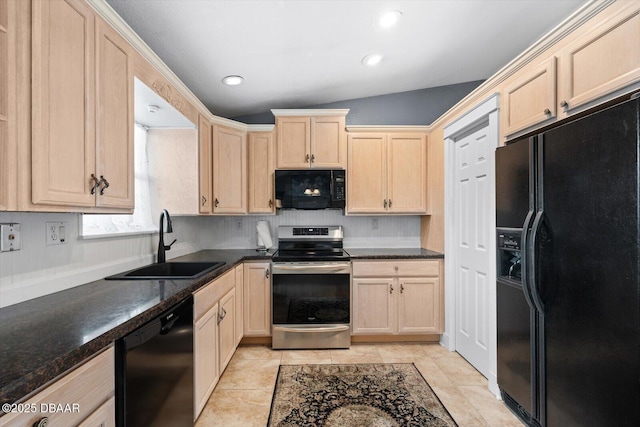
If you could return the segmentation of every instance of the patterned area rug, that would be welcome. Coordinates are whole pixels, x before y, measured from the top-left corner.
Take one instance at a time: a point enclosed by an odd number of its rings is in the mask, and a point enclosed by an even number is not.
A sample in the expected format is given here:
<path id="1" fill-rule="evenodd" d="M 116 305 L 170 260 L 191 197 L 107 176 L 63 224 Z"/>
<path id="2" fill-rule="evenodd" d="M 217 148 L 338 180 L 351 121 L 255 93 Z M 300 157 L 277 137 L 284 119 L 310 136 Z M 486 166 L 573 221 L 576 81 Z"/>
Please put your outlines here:
<path id="1" fill-rule="evenodd" d="M 411 364 L 375 364 L 323 365 L 284 365 L 280 366 L 270 413 L 268 426 L 278 427 L 309 426 L 341 427 L 442 426 L 457 426 L 454 421 L 415 366 Z"/>

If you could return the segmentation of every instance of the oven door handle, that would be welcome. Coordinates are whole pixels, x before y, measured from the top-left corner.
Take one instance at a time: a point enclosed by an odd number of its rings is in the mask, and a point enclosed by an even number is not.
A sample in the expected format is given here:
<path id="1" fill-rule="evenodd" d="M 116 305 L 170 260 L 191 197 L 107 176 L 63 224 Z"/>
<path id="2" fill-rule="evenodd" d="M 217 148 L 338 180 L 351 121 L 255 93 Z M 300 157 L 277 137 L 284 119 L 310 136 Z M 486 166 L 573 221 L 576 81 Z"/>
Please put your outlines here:
<path id="1" fill-rule="evenodd" d="M 340 325 L 342 326 L 328 327 L 307 327 L 303 328 L 287 327 L 273 326 L 274 331 L 286 332 L 303 333 L 328 332 L 341 332 L 349 330 L 351 328 L 347 325 Z"/>
<path id="2" fill-rule="evenodd" d="M 350 273 L 350 263 L 341 263 L 339 264 L 335 264 L 291 265 L 284 265 L 272 264 L 272 273 L 277 274 L 280 272 L 285 272 L 294 271 L 300 273 L 307 273 L 312 274 L 316 272 L 324 272 L 333 271 L 343 273 Z"/>

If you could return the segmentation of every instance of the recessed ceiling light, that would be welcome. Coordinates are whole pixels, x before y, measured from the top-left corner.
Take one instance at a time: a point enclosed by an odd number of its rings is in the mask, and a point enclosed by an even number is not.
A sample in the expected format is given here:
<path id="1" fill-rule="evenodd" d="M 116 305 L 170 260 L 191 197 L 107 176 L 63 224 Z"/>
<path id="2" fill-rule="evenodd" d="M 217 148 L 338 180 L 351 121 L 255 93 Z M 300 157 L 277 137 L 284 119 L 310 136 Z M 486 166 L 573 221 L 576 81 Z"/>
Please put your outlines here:
<path id="1" fill-rule="evenodd" d="M 372 54 L 365 56 L 362 60 L 362 64 L 369 66 L 374 66 L 378 64 L 382 61 L 383 57 L 381 54 Z"/>
<path id="2" fill-rule="evenodd" d="M 155 105 L 148 105 L 147 108 L 148 112 L 151 113 L 155 113 L 159 110 L 159 106 Z"/>
<path id="3" fill-rule="evenodd" d="M 243 82 L 244 78 L 242 76 L 236 75 L 231 75 L 224 77 L 222 80 L 223 83 L 230 86 L 234 86 L 239 85 Z"/>
<path id="4" fill-rule="evenodd" d="M 381 16 L 378 20 L 378 25 L 382 28 L 389 28 L 395 25 L 399 21 L 403 14 L 399 11 L 395 10 L 387 12 Z"/>

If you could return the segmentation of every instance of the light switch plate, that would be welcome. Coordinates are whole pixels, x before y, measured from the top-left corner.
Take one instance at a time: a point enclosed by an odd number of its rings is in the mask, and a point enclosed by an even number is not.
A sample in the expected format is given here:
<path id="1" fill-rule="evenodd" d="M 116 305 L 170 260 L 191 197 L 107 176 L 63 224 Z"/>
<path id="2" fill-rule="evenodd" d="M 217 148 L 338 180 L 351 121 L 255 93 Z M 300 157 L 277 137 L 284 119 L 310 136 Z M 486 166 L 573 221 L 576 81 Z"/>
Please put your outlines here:
<path id="1" fill-rule="evenodd" d="M 68 222 L 46 222 L 46 245 L 59 245 L 67 243 L 68 226 Z"/>
<path id="2" fill-rule="evenodd" d="M 21 249 L 21 225 L 17 223 L 11 223 L 7 224 L 0 224 L 0 252 L 16 251 Z"/>

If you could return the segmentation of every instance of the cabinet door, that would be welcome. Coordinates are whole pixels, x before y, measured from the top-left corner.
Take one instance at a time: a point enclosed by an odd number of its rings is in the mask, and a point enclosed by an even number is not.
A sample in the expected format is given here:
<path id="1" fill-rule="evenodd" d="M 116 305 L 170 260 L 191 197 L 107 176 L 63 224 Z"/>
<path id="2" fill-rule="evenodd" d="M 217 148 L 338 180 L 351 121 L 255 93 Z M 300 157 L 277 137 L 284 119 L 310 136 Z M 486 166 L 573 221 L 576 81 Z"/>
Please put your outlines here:
<path id="1" fill-rule="evenodd" d="M 200 196 L 199 203 L 199 212 L 203 214 L 212 213 L 212 199 L 211 195 L 212 177 L 212 128 L 208 121 L 200 114 L 198 127 L 199 149 L 198 155 L 199 167 L 199 192 Z"/>
<path id="2" fill-rule="evenodd" d="M 76 426 L 96 412 L 114 395 L 115 385 L 115 356 L 113 346 L 102 353 L 66 374 L 62 378 L 58 378 L 42 390 L 33 395 L 27 400 L 23 402 L 26 407 L 34 407 L 36 411 L 28 412 L 24 411 L 7 413 L 0 418 L 0 427 L 30 427 L 47 417 L 49 426 Z M 47 407 L 51 404 L 60 404 L 72 406 L 72 410 L 62 411 L 40 412 L 41 404 Z"/>
<path id="3" fill-rule="evenodd" d="M 272 132 L 255 132 L 248 135 L 249 168 L 249 213 L 264 213 L 271 214 L 275 213 L 274 192 L 274 144 Z"/>
<path id="4" fill-rule="evenodd" d="M 216 304 L 196 322 L 194 328 L 194 385 L 195 389 L 194 412 L 194 419 L 198 417 L 200 413 L 206 404 L 219 378 L 218 349 L 218 304 Z"/>
<path id="5" fill-rule="evenodd" d="M 97 51 L 96 60 L 97 110 L 96 133 L 96 176 L 105 180 L 98 191 L 96 206 L 134 209 L 134 120 L 133 103 L 134 99 L 133 86 L 133 49 L 114 29 L 98 19 L 96 23 L 96 45 Z M 104 182 L 110 185 L 106 189 Z"/>
<path id="6" fill-rule="evenodd" d="M 277 141 L 277 169 L 295 169 L 308 168 L 310 164 L 311 149 L 310 146 L 311 137 L 310 132 L 310 117 L 276 117 Z"/>
<path id="7" fill-rule="evenodd" d="M 91 192 L 92 184 L 91 175 L 95 173 L 95 17 L 87 3 L 81 0 L 33 1 L 32 34 L 32 197 L 32 203 L 77 206 L 95 206 L 95 197 Z"/>
<path id="8" fill-rule="evenodd" d="M 219 302 L 219 312 L 218 316 L 219 322 L 219 372 L 222 373 L 233 356 L 236 346 L 235 320 L 236 314 L 236 296 L 234 288 L 225 295 Z"/>
<path id="9" fill-rule="evenodd" d="M 271 294 L 270 263 L 244 263 L 244 336 L 271 336 Z"/>
<path id="10" fill-rule="evenodd" d="M 347 155 L 346 143 L 345 116 L 337 116 L 335 117 L 315 117 L 311 118 L 311 152 L 310 165 L 314 168 L 345 168 L 347 163 L 346 159 Z"/>
<path id="11" fill-rule="evenodd" d="M 115 427 L 115 397 L 112 397 L 108 400 L 91 414 L 90 416 L 78 425 L 78 427 Z"/>
<path id="12" fill-rule="evenodd" d="M 236 317 L 235 321 L 236 341 L 235 345 L 237 346 L 243 338 L 244 330 L 243 324 L 244 308 L 244 269 L 243 265 L 235 266 L 236 299 L 236 307 L 235 309 Z"/>
<path id="13" fill-rule="evenodd" d="M 562 79 L 561 105 L 569 110 L 588 103 L 640 80 L 640 4 L 636 2 L 628 2 L 629 7 L 614 17 L 598 26 L 593 30 L 563 50 L 560 70 Z"/>
<path id="14" fill-rule="evenodd" d="M 15 19 L 13 10 L 15 3 L 8 0 L 0 0 L 0 211 L 7 210 L 8 204 L 8 199 L 9 185 L 8 181 L 10 164 L 15 162 L 9 162 L 8 149 L 9 133 L 8 119 L 10 115 L 9 110 L 10 97 L 9 92 L 14 93 L 16 83 L 14 75 L 15 66 L 10 67 L 9 63 L 15 63 L 15 58 L 16 54 L 13 47 L 15 43 L 15 37 L 9 37 L 9 33 L 14 34 L 16 33 Z M 11 78 L 11 85 L 9 82 Z"/>
<path id="15" fill-rule="evenodd" d="M 387 204 L 387 171 L 386 164 L 387 160 L 386 139 L 386 134 L 362 134 L 358 135 L 349 135 L 348 140 L 347 198 L 347 213 L 351 214 L 360 213 L 385 213 Z"/>
<path id="16" fill-rule="evenodd" d="M 431 333 L 435 334 L 442 333 L 440 322 L 440 290 L 438 278 L 400 278 L 398 279 L 399 287 L 398 314 L 398 333 L 403 334 Z"/>
<path id="17" fill-rule="evenodd" d="M 352 282 L 353 286 L 353 334 L 390 334 L 394 332 L 395 300 L 395 295 L 399 290 L 394 287 L 394 278 L 365 278 L 367 279 L 354 278 Z"/>
<path id="18" fill-rule="evenodd" d="M 505 134 L 509 135 L 552 118 L 556 116 L 556 58 L 552 57 L 515 81 L 503 90 L 503 95 L 505 102 L 505 111 L 504 115 L 505 125 Z"/>
<path id="19" fill-rule="evenodd" d="M 247 213 L 247 161 L 246 134 L 240 131 L 214 125 L 213 144 L 213 212 L 222 214 L 233 213 Z"/>
<path id="20" fill-rule="evenodd" d="M 426 214 L 427 187 L 426 182 L 427 172 L 426 168 L 427 162 L 426 135 L 420 134 L 389 134 L 388 139 L 387 151 L 388 179 L 388 213 L 397 213 Z"/>

